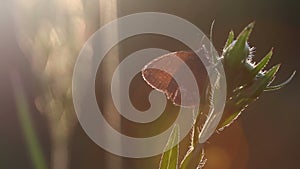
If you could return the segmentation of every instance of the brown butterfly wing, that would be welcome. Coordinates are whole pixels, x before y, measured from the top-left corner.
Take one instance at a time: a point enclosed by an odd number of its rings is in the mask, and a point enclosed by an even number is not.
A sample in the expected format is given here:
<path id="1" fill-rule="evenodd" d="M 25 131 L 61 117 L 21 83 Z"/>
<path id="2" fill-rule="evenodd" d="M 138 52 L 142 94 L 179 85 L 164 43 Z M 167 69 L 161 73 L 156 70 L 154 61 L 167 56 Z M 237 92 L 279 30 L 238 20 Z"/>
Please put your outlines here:
<path id="1" fill-rule="evenodd" d="M 204 66 L 201 61 L 198 57 L 194 52 L 183 51 L 174 52 L 169 54 L 164 55 L 152 61 L 143 68 L 142 74 L 145 81 L 151 86 L 155 89 L 164 93 L 174 104 L 188 107 L 193 106 L 199 103 L 195 96 L 196 95 L 201 96 L 205 88 L 207 81 L 207 74 Z M 182 73 L 183 69 L 183 62 L 185 63 L 192 72 L 197 83 L 198 87 L 199 93 L 195 93 L 195 91 L 191 91 L 188 86 L 181 86 L 182 91 L 180 91 L 178 85 L 173 77 L 178 74 Z M 190 77 L 187 76 L 182 78 L 188 82 Z M 178 59 L 174 59 L 174 56 L 180 58 L 184 62 L 178 61 Z M 155 69 L 151 67 L 158 67 L 161 69 Z M 182 97 L 185 102 L 180 101 Z M 168 70 L 166 72 L 162 70 Z"/>

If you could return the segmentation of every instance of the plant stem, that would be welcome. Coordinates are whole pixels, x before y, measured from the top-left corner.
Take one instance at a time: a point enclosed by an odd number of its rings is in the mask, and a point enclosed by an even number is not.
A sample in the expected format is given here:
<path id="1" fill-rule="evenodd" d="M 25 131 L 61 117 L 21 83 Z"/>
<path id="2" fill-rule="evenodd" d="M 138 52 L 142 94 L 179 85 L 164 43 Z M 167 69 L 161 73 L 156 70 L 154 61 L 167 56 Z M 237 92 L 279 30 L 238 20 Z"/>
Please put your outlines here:
<path id="1" fill-rule="evenodd" d="M 69 139 L 68 132 L 63 129 L 64 125 L 60 121 L 56 123 L 53 123 L 57 125 L 51 125 L 52 131 L 51 135 L 52 139 L 51 160 L 51 168 L 54 169 L 68 169 L 69 167 L 69 151 L 68 153 Z"/>

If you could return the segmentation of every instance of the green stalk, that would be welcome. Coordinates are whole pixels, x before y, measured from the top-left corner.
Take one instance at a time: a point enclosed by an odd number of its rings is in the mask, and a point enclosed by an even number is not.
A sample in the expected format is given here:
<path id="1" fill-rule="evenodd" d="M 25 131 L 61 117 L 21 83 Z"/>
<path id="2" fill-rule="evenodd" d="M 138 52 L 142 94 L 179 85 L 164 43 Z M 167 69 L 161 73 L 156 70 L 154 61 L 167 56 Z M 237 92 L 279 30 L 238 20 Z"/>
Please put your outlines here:
<path id="1" fill-rule="evenodd" d="M 21 82 L 19 77 L 15 75 L 14 74 L 11 78 L 13 89 L 15 99 L 19 118 L 24 136 L 31 160 L 32 164 L 33 165 L 35 169 L 47 169 L 44 156 L 42 152 L 41 147 L 38 140 L 32 121 L 30 114 L 26 97 L 24 91 L 22 87 Z"/>

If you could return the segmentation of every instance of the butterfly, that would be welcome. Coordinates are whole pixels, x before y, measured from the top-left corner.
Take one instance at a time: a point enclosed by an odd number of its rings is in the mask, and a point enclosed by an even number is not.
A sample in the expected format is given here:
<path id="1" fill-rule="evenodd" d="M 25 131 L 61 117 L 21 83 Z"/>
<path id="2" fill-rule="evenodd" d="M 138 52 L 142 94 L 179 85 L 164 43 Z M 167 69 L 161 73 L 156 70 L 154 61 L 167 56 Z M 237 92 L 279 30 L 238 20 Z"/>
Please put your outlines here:
<path id="1" fill-rule="evenodd" d="M 204 99 L 203 93 L 207 93 L 207 86 L 209 86 L 209 81 L 207 72 L 205 67 L 203 63 L 203 59 L 198 57 L 198 55 L 204 56 L 204 61 L 207 62 L 209 61 L 209 54 L 205 48 L 200 48 L 202 49 L 196 51 L 197 53 L 193 51 L 178 51 L 166 54 L 155 59 L 148 63 L 142 70 L 142 75 L 144 80 L 153 88 L 165 94 L 168 99 L 172 101 L 176 105 L 186 107 L 191 107 L 197 105 L 199 101 L 193 96 L 197 95 Z M 197 93 L 189 88 L 188 81 L 190 81 L 190 78 L 194 78 L 197 84 L 199 93 Z M 186 81 L 185 85 L 179 87 L 179 86 L 174 77 L 175 75 L 183 76 L 179 79 Z M 187 66 L 193 74 L 193 77 L 189 76 L 185 76 L 183 72 L 184 66 Z M 175 59 L 173 59 L 177 57 L 181 60 Z M 160 69 L 156 69 L 157 66 Z M 168 70 L 167 72 L 162 70 Z"/>
<path id="2" fill-rule="evenodd" d="M 215 130 L 219 121 L 220 121 L 223 112 L 215 111 L 213 101 L 214 90 L 216 86 L 218 86 L 219 79 L 219 75 L 215 68 L 214 59 L 207 49 L 203 45 L 199 50 L 195 51 L 179 51 L 166 54 L 155 59 L 148 63 L 142 70 L 142 75 L 144 80 L 153 88 L 165 94 L 167 98 L 173 102 L 173 104 L 184 107 L 193 107 L 199 105 L 201 110 L 201 107 L 205 107 L 208 109 L 206 113 L 207 118 L 206 118 L 199 136 L 200 140 L 198 141 L 201 143 L 205 142 L 212 134 Z M 177 75 L 182 76 L 181 80 L 191 81 L 190 76 L 186 76 L 182 72 L 186 65 L 192 73 L 193 77 L 197 84 L 198 88 L 198 93 L 193 90 L 189 88 L 189 83 L 183 83 L 183 86 L 179 86 L 174 77 Z M 196 96 L 195 95 L 200 96 L 200 104 Z M 213 84 L 209 85 L 211 81 Z"/>

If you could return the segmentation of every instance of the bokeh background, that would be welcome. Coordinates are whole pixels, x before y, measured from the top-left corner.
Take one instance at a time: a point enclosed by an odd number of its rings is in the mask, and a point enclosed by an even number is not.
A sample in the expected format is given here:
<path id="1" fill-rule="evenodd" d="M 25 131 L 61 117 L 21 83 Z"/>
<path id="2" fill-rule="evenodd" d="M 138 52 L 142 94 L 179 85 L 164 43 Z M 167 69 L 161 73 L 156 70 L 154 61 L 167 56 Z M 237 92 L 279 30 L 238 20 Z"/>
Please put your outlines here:
<path id="1" fill-rule="evenodd" d="M 124 0 L 112 1 L 84 0 L 80 1 L 64 0 L 58 1 L 52 0 L 34 1 L 0 0 L 0 7 L 0 165 L 1 169 L 14 169 L 19 168 L 28 169 L 35 168 L 25 135 L 23 121 L 18 109 L 18 100 L 14 92 L 22 90 L 27 102 L 32 125 L 35 131 L 45 163 L 46 168 L 52 168 L 53 130 L 49 116 L 39 112 L 36 99 L 41 94 L 40 76 L 45 76 L 53 78 L 58 77 L 53 83 L 64 86 L 64 76 L 69 76 L 68 72 L 54 66 L 55 71 L 47 74 L 39 74 L 39 65 L 30 58 L 45 54 L 45 51 L 31 52 L 36 46 L 40 47 L 46 41 L 39 41 L 35 44 L 30 42 L 30 37 L 35 37 L 41 30 L 35 29 L 37 25 L 43 25 L 39 27 L 46 32 L 40 34 L 42 39 L 46 33 L 51 34 L 51 26 L 58 26 L 61 31 L 58 37 L 65 36 L 64 48 L 57 48 L 56 40 L 48 39 L 54 44 L 55 56 L 66 59 L 59 59 L 53 64 L 72 63 L 84 41 L 103 24 L 108 21 L 107 17 L 118 17 L 138 12 L 152 11 L 170 13 L 186 19 L 196 25 L 208 35 L 211 23 L 215 20 L 213 41 L 217 50 L 221 51 L 229 31 L 232 29 L 237 33 L 250 22 L 255 21 L 255 27 L 250 39 L 250 44 L 256 47 L 254 59 L 259 60 L 274 46 L 274 55 L 270 65 L 282 62 L 282 67 L 277 75 L 276 84 L 284 80 L 295 70 L 300 72 L 299 48 L 300 44 L 300 2 L 296 0 L 268 0 L 262 1 L 228 0 L 224 1 L 210 0 L 169 0 L 161 1 L 157 0 L 145 1 Z M 300 127 L 299 122 L 300 78 L 297 73 L 291 84 L 278 91 L 264 93 L 257 102 L 249 106 L 236 123 L 231 127 L 210 139 L 207 148 L 207 154 L 208 162 L 205 168 L 209 169 L 280 169 L 284 168 L 295 169 L 300 168 Z M 122 168 L 126 169 L 157 168 L 160 156 L 144 159 L 131 159 L 118 157 L 106 152 L 91 141 L 79 125 L 76 125 L 76 119 L 72 119 L 72 124 L 68 124 L 72 130 L 68 132 L 69 169 L 115 169 Z M 148 36 L 130 38 L 119 46 L 119 60 L 134 51 L 147 47 L 159 47 L 174 51 L 183 48 L 180 44 L 164 37 Z M 106 94 L 101 91 L 102 87 L 100 81 L 96 92 L 100 101 Z M 116 2 L 113 9 L 98 5 L 105 2 L 111 3 Z M 70 20 L 60 20 L 60 13 L 62 18 L 69 18 Z M 24 11 L 33 11 L 30 15 Z M 72 18 L 76 18 L 76 22 L 71 22 Z M 39 4 L 31 7 L 30 3 Z M 23 35 L 28 35 L 27 42 Z M 103 70 L 99 70 L 100 77 Z M 106 16 L 112 14 L 116 16 Z M 138 98 L 143 96 L 133 96 Z"/>

